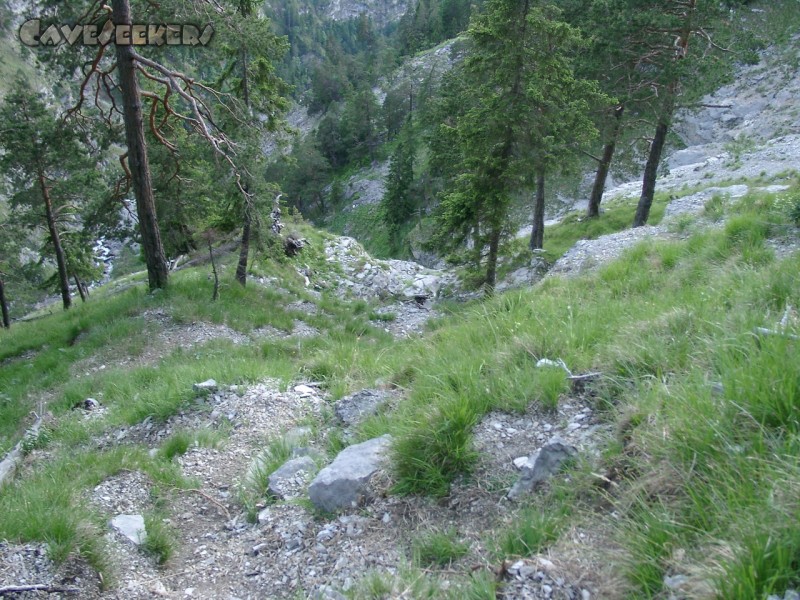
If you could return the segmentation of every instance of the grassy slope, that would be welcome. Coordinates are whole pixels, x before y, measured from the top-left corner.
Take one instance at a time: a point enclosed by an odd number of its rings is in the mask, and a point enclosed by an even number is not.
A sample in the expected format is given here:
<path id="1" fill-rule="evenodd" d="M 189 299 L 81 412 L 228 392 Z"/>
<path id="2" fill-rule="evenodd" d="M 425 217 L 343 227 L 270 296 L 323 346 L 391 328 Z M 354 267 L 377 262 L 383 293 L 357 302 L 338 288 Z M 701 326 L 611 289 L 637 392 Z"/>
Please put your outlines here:
<path id="1" fill-rule="evenodd" d="M 565 519 L 606 518 L 610 510 L 617 511 L 616 532 L 625 553 L 612 558 L 627 575 L 633 597 L 655 597 L 662 593 L 663 577 L 694 565 L 698 586 L 711 584 L 723 598 L 752 598 L 799 583 L 800 521 L 796 499 L 800 473 L 794 458 L 800 448 L 800 360 L 797 342 L 780 337 L 757 338 L 754 327 L 774 327 L 787 306 L 800 306 L 800 256 L 777 262 L 766 241 L 789 230 L 787 201 L 751 195 L 739 202 L 723 230 L 695 233 L 682 242 L 644 243 L 593 275 L 572 279 L 554 278 L 533 289 L 512 292 L 465 307 L 456 307 L 425 336 L 397 343 L 370 326 L 366 304 L 344 305 L 327 296 L 317 301 L 327 311 L 310 319 L 325 335 L 306 340 L 265 342 L 236 346 L 219 340 L 188 352 L 178 349 L 154 366 L 101 371 L 76 379 L 69 366 L 98 352 L 122 357 L 146 354 L 150 331 L 139 315 L 146 309 L 164 309 L 178 322 L 211 321 L 245 332 L 265 323 L 287 330 L 298 315 L 286 310 L 287 296 L 252 284 L 244 291 L 226 281 L 221 301 L 211 305 L 207 267 L 180 273 L 168 293 L 151 296 L 137 288 L 3 332 L 0 360 L 35 351 L 35 357 L 6 363 L 0 371 L 3 448 L 9 447 L 39 393 L 48 396 L 57 419 L 35 443 L 55 451 L 55 459 L 19 480 L 0 494 L 0 539 L 47 539 L 58 558 L 77 548 L 101 565 L 91 513 L 72 511 L 80 490 L 123 468 L 140 468 L 176 486 L 182 481 L 163 461 L 138 450 L 124 456 L 116 450 L 95 451 L 88 442 L 97 432 L 147 417 L 168 418 L 190 399 L 191 383 L 211 376 L 223 383 L 245 382 L 268 376 L 289 380 L 299 376 L 327 382 L 334 396 L 380 380 L 406 389 L 407 399 L 396 411 L 366 421 L 359 433 L 362 439 L 389 431 L 397 436 L 394 459 L 396 492 L 446 494 L 451 481 L 468 475 L 477 458 L 471 447 L 471 429 L 488 409 L 523 410 L 530 401 L 555 405 L 566 388 L 561 372 L 534 368 L 537 357 L 561 358 L 576 372 L 599 370 L 607 376 L 596 390 L 598 406 L 620 433 L 604 450 L 601 464 L 578 464 L 571 489 L 555 489 L 535 500 L 514 529 L 497 541 L 499 557 L 535 552 L 556 539 Z M 88 425 L 71 416 L 69 406 L 89 395 L 99 395 L 109 410 L 107 419 Z M 267 275 L 279 276 L 295 297 L 308 299 L 289 261 L 258 266 Z M 597 486 L 591 472 L 602 472 L 616 484 L 609 492 Z M 93 464 L 83 477 L 67 481 L 57 476 L 67 464 L 71 473 Z M 318 248 L 305 257 L 321 272 L 324 263 Z M 724 394 L 712 394 L 712 382 L 722 382 Z M 427 540 L 435 546 L 447 547 L 443 540 Z"/>
<path id="2" fill-rule="evenodd" d="M 398 439 L 395 449 L 396 492 L 447 494 L 450 482 L 469 474 L 477 458 L 471 447 L 471 429 L 489 409 L 522 410 L 531 400 L 553 405 L 565 389 L 564 375 L 534 368 L 538 357 L 561 358 L 576 372 L 601 371 L 607 375 L 597 390 L 598 403 L 619 434 L 607 447 L 601 464 L 578 466 L 573 490 L 555 489 L 501 544 L 508 556 L 537 550 L 557 536 L 559 524 L 571 512 L 573 519 L 607 517 L 610 508 L 618 514 L 617 537 L 626 552 L 612 559 L 627 576 L 631 597 L 659 597 L 666 574 L 690 573 L 690 593 L 708 597 L 714 589 L 720 598 L 756 598 L 800 583 L 797 561 L 800 533 L 795 492 L 800 481 L 796 460 L 800 428 L 800 353 L 795 340 L 754 336 L 754 327 L 774 327 L 788 307 L 800 303 L 799 256 L 777 262 L 766 240 L 790 231 L 786 198 L 750 195 L 731 208 L 733 216 L 722 230 L 695 233 L 682 242 L 644 243 L 595 274 L 577 279 L 552 279 L 532 290 L 511 292 L 475 306 L 439 323 L 430 337 L 408 342 L 394 351 L 350 361 L 324 355 L 316 368 L 353 381 L 381 378 L 407 389 L 409 399 L 395 413 L 376 417 L 362 426 L 362 438 L 391 431 Z M 614 482 L 610 492 L 597 486 L 593 472 L 601 472 Z M 723 383 L 723 395 L 713 395 L 713 382 Z M 576 506 L 563 510 L 565 500 Z"/>

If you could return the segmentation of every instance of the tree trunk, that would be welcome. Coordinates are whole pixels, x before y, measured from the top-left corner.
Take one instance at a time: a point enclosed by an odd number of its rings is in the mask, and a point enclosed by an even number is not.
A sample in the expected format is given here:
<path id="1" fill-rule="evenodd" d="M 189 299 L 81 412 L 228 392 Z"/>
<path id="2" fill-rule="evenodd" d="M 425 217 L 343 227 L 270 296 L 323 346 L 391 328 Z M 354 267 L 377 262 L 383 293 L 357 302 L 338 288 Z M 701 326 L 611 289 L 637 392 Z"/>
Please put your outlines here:
<path id="1" fill-rule="evenodd" d="M 544 224 L 545 204 L 545 173 L 541 169 L 537 174 L 537 186 L 535 199 L 534 203 L 533 220 L 530 242 L 529 244 L 531 249 L 543 249 Z"/>
<path id="2" fill-rule="evenodd" d="M 209 232 L 206 238 L 207 242 L 214 281 L 213 289 L 212 294 L 212 302 L 217 301 L 219 297 L 219 280 L 215 262 L 211 240 L 211 236 Z"/>
<path id="3" fill-rule="evenodd" d="M 85 303 L 87 299 L 87 292 L 85 287 L 80 280 L 77 275 L 73 273 L 73 279 L 76 285 L 77 289 L 83 303 Z"/>
<path id="4" fill-rule="evenodd" d="M 667 85 L 663 105 L 646 165 L 645 170 L 641 195 L 634 220 L 633 227 L 644 226 L 647 222 L 654 194 L 658 167 L 660 163 L 661 156 L 675 108 L 676 97 L 678 92 L 679 81 L 676 77 Z M 688 0 L 684 14 L 684 20 L 680 36 L 676 42 L 677 51 L 676 60 L 682 60 L 687 56 L 689 41 L 692 31 L 693 16 L 696 9 L 697 0 Z"/>
<path id="5" fill-rule="evenodd" d="M 667 86 L 666 95 L 649 153 L 644 172 L 642 190 L 635 217 L 633 227 L 645 226 L 648 219 L 653 200 L 658 170 L 674 107 L 677 82 L 672 82 Z"/>
<path id="6" fill-rule="evenodd" d="M 238 283 L 245 287 L 247 278 L 247 270 L 251 232 L 251 224 L 252 218 L 250 213 L 251 207 L 246 205 L 244 213 L 244 221 L 242 231 L 242 236 L 240 246 L 240 255 L 235 276 Z"/>
<path id="7" fill-rule="evenodd" d="M 0 309 L 2 313 L 2 324 L 4 328 L 9 329 L 10 327 L 10 319 L 7 301 L 5 296 L 4 283 L 3 279 L 0 276 Z"/>
<path id="8" fill-rule="evenodd" d="M 123 111 L 128 152 L 128 163 L 132 178 L 132 184 L 137 203 L 137 211 L 143 251 L 148 273 L 149 286 L 151 290 L 165 288 L 168 283 L 168 267 L 163 248 L 157 218 L 146 144 L 144 133 L 140 90 L 134 66 L 134 51 L 131 45 L 117 44 L 116 53 L 119 75 L 119 81 L 123 102 Z M 129 0 L 112 0 L 112 18 L 115 25 L 128 25 L 132 23 Z"/>
<path id="9" fill-rule="evenodd" d="M 38 178 L 45 206 L 45 213 L 50 237 L 54 247 L 58 272 L 58 276 L 64 310 L 69 309 L 72 305 L 69 287 L 65 253 L 62 246 L 56 224 L 51 200 L 44 174 L 40 172 Z"/>
<path id="10" fill-rule="evenodd" d="M 241 50 L 242 74 L 242 91 L 244 104 L 249 110 L 250 106 L 250 96 L 248 76 L 248 65 L 249 59 L 247 47 L 246 47 Z"/>
<path id="11" fill-rule="evenodd" d="M 587 212 L 587 216 L 591 218 L 599 216 L 599 209 L 611 163 L 614 155 L 616 144 L 621 128 L 621 123 L 624 110 L 624 105 L 619 105 L 614 112 L 614 121 L 610 133 L 609 138 L 604 146 L 600 163 L 598 167 L 592 191 L 589 200 Z"/>
<path id="12" fill-rule="evenodd" d="M 485 285 L 485 291 L 487 295 L 493 295 L 496 283 L 497 266 L 499 246 L 501 234 L 501 227 L 495 226 L 491 233 L 489 241 L 489 252 L 487 260 L 487 271 Z"/>

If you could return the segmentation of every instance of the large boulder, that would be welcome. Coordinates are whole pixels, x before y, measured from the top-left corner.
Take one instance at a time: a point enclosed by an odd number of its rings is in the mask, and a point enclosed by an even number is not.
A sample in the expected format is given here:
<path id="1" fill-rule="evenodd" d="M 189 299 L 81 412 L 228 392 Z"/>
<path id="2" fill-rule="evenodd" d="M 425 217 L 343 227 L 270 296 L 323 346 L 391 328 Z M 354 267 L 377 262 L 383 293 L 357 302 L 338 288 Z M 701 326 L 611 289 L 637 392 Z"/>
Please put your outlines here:
<path id="1" fill-rule="evenodd" d="M 320 472 L 309 487 L 309 498 L 318 509 L 330 512 L 358 506 L 367 495 L 368 484 L 373 475 L 380 469 L 384 462 L 390 446 L 392 438 L 388 434 L 347 448 L 340 452 L 332 463 Z"/>

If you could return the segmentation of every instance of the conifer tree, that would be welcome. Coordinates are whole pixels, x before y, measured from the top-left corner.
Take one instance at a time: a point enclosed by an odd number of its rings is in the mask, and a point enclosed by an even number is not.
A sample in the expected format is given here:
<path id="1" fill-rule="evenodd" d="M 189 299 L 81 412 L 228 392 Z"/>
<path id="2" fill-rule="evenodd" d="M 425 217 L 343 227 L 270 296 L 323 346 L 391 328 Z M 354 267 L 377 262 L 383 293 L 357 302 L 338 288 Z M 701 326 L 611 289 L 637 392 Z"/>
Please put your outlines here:
<path id="1" fill-rule="evenodd" d="M 445 122 L 441 128 L 444 138 L 454 140 L 459 148 L 459 172 L 442 201 L 436 239 L 459 243 L 471 238 L 478 258 L 486 252 L 485 287 L 491 293 L 495 284 L 499 249 L 502 238 L 510 232 L 509 211 L 513 195 L 538 183 L 532 245 L 541 247 L 544 204 L 543 177 L 596 132 L 587 114 L 589 103 L 600 97 L 595 85 L 575 78 L 570 57 L 582 42 L 576 30 L 560 20 L 558 8 L 535 0 L 489 0 L 483 13 L 474 19 L 468 31 L 472 44 L 463 69 L 459 116 Z"/>
<path id="2" fill-rule="evenodd" d="M 68 259 L 62 239 L 66 218 L 77 213 L 77 203 L 94 192 L 93 185 L 96 181 L 94 163 L 81 140 L 74 123 L 56 117 L 53 110 L 47 106 L 42 95 L 32 90 L 24 79 L 18 79 L 0 107 L 0 122 L 5 123 L 0 140 L 0 171 L 7 181 L 11 207 L 16 210 L 16 222 L 28 227 L 43 228 L 46 232 L 46 239 L 57 268 L 56 278 L 64 309 L 70 308 L 72 303 L 70 291 Z"/>
<path id="3" fill-rule="evenodd" d="M 414 154 L 415 150 L 411 123 L 409 122 L 400 134 L 397 146 L 391 157 L 389 171 L 386 181 L 386 191 L 382 200 L 383 215 L 389 231 L 390 243 L 396 251 L 399 246 L 399 241 L 400 228 L 412 218 L 416 206 L 412 196 L 413 170 Z"/>

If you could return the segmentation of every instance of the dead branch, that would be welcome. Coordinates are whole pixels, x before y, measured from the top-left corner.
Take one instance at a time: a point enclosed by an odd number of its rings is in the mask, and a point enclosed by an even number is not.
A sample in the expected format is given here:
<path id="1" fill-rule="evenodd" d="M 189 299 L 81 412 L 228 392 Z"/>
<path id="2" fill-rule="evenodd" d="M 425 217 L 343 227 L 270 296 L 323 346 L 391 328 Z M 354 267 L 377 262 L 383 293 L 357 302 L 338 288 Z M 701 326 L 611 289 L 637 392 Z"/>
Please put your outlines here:
<path id="1" fill-rule="evenodd" d="M 33 584 L 29 585 L 16 585 L 0 587 L 0 596 L 5 596 L 29 592 L 61 593 L 76 594 L 80 592 L 80 588 L 67 587 L 43 584 Z"/>
<path id="2" fill-rule="evenodd" d="M 587 151 L 580 149 L 580 152 L 586 156 L 594 160 L 599 163 L 602 163 L 602 159 L 599 158 L 592 154 Z"/>
<path id="3" fill-rule="evenodd" d="M 685 108 L 701 108 L 722 109 L 730 109 L 734 106 L 730 104 L 716 104 L 698 103 L 694 104 L 685 106 Z"/>
<path id="4" fill-rule="evenodd" d="M 150 98 L 152 102 L 149 117 L 149 124 L 151 132 L 161 144 L 167 148 L 171 153 L 175 153 L 177 151 L 177 147 L 166 139 L 156 125 L 156 115 L 159 104 L 163 100 L 157 94 L 146 91 L 141 92 L 142 97 Z"/>
<path id="5" fill-rule="evenodd" d="M 212 503 L 224 513 L 225 517 L 230 520 L 231 516 L 229 511 L 224 505 L 201 490 L 194 488 L 186 489 L 174 488 L 175 490 L 188 493 L 195 493 L 201 496 L 207 500 Z"/>
<path id="6" fill-rule="evenodd" d="M 92 78 L 98 71 L 98 65 L 105 52 L 106 46 L 101 45 L 92 63 L 89 71 L 84 78 L 79 89 L 78 100 L 76 105 L 67 111 L 66 116 L 69 117 L 80 111 L 83 105 L 85 98 L 85 92 L 88 85 Z"/>
<path id="7" fill-rule="evenodd" d="M 705 39 L 708 44 L 719 51 L 727 53 L 731 53 L 733 51 L 729 48 L 725 48 L 721 46 L 714 42 L 709 33 L 702 28 L 695 29 L 695 34 Z"/>
<path id="8" fill-rule="evenodd" d="M 784 337 L 788 339 L 795 340 L 800 340 L 800 336 L 795 335 L 781 330 L 774 330 L 762 327 L 757 327 L 753 330 L 756 335 L 779 336 Z"/>
<path id="9" fill-rule="evenodd" d="M 176 117 L 181 119 L 190 124 L 212 147 L 218 156 L 228 163 L 234 175 L 237 187 L 245 200 L 246 210 L 249 210 L 253 195 L 246 190 L 242 181 L 242 171 L 236 164 L 233 158 L 236 154 L 234 144 L 214 122 L 211 116 L 211 111 L 203 99 L 196 95 L 196 89 L 200 89 L 209 93 L 224 105 L 221 94 L 184 74 L 170 69 L 135 52 L 134 58 L 140 65 L 139 70 L 144 73 L 152 80 L 160 83 L 183 99 L 189 107 L 192 116 L 179 114 L 173 107 L 167 105 L 167 109 Z M 157 77 L 147 72 L 141 66 L 149 67 L 164 77 Z M 212 134 L 211 127 L 217 134 Z"/>
<path id="10" fill-rule="evenodd" d="M 114 191 L 111 198 L 117 199 L 126 196 L 130 190 L 130 187 L 132 179 L 132 175 L 127 164 L 128 151 L 119 156 L 119 161 L 123 170 L 125 175 L 116 182 Z M 123 192 L 121 189 L 124 183 L 125 188 Z"/>

